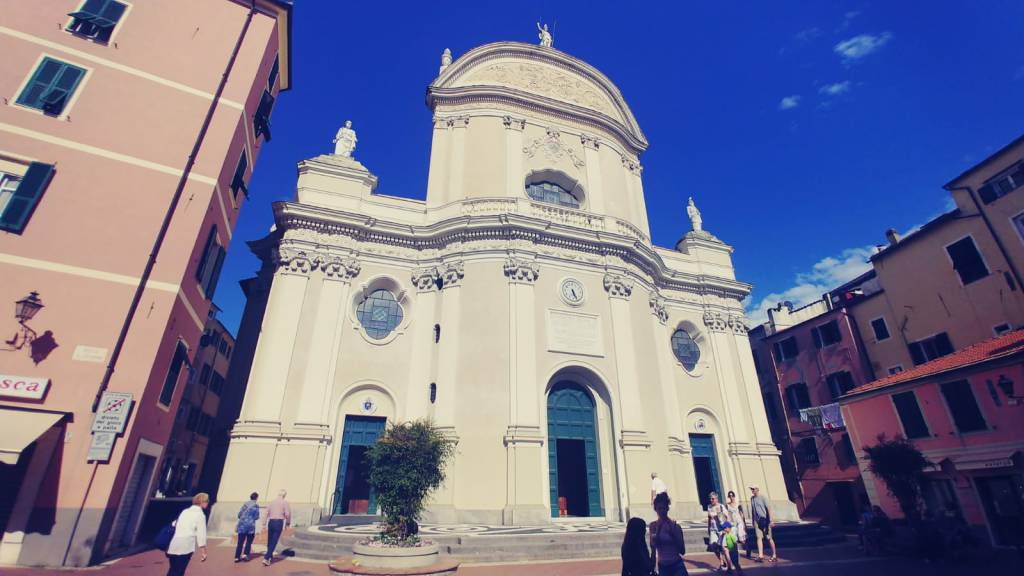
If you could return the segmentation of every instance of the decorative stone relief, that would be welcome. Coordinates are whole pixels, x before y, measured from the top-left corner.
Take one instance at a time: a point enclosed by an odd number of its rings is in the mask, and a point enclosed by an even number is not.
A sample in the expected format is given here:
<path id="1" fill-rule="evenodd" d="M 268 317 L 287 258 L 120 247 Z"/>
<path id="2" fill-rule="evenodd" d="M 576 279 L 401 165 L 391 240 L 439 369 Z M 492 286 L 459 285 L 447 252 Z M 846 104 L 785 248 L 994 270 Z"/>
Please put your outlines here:
<path id="1" fill-rule="evenodd" d="M 632 280 L 625 276 L 609 272 L 605 274 L 603 284 L 610 297 L 628 299 L 630 298 L 634 283 Z"/>
<path id="2" fill-rule="evenodd" d="M 580 138 L 581 144 L 584 148 L 588 148 L 596 150 L 600 148 L 600 140 L 598 137 L 585 134 L 581 134 Z"/>
<path id="3" fill-rule="evenodd" d="M 292 247 L 281 246 L 278 250 L 275 256 L 275 263 L 280 271 L 291 274 L 305 275 L 309 275 L 313 268 L 313 258 L 310 254 L 303 250 Z"/>
<path id="4" fill-rule="evenodd" d="M 578 168 L 584 166 L 584 161 L 576 155 L 573 149 L 564 145 L 561 141 L 560 131 L 556 128 L 550 126 L 546 131 L 546 137 L 538 138 L 534 139 L 529 145 L 524 147 L 523 151 L 528 157 L 533 158 L 538 152 L 542 152 L 548 160 L 555 161 L 562 159 L 564 156 L 568 156 L 573 165 Z"/>
<path id="5" fill-rule="evenodd" d="M 666 324 L 669 316 L 665 304 L 665 299 L 659 296 L 655 293 L 651 293 L 649 297 L 649 304 L 652 314 L 659 319 L 660 324 Z"/>
<path id="6" fill-rule="evenodd" d="M 530 283 L 534 283 L 539 276 L 539 270 L 536 264 L 533 262 L 518 258 L 510 257 L 506 259 L 503 269 L 505 275 L 511 282 Z"/>
<path id="7" fill-rule="evenodd" d="M 736 334 L 746 335 L 749 329 L 746 317 L 742 314 L 733 314 L 728 317 L 728 324 Z"/>
<path id="8" fill-rule="evenodd" d="M 450 129 L 457 128 L 464 128 L 468 126 L 471 117 L 467 115 L 459 115 L 457 116 L 449 116 L 445 117 L 435 116 L 434 121 L 435 127 Z"/>
<path id="9" fill-rule="evenodd" d="M 358 260 L 351 258 L 343 258 L 339 256 L 324 255 L 318 257 L 318 263 L 325 275 L 329 278 L 335 278 L 346 281 L 355 278 L 361 272 L 361 265 Z"/>
<path id="10" fill-rule="evenodd" d="M 611 116 L 618 117 L 609 102 L 595 86 L 574 75 L 567 74 L 551 67 L 529 63 L 495 63 L 472 74 L 461 84 L 476 85 L 483 83 L 494 83 L 522 89 L 532 93 L 541 95 L 600 111 Z"/>
<path id="11" fill-rule="evenodd" d="M 438 287 L 438 280 L 440 277 L 437 267 L 429 267 L 425 268 L 418 268 L 413 270 L 411 276 L 411 280 L 416 289 L 421 292 L 433 290 Z"/>
<path id="12" fill-rule="evenodd" d="M 503 124 L 506 129 L 511 129 L 521 131 L 525 128 L 526 121 L 527 120 L 506 115 L 503 118 Z"/>
<path id="13" fill-rule="evenodd" d="M 446 288 L 459 286 L 464 275 L 464 267 L 463 262 L 460 260 L 444 264 L 441 270 L 442 288 Z"/>
<path id="14" fill-rule="evenodd" d="M 632 173 L 638 176 L 642 175 L 642 166 L 636 161 L 632 159 L 625 156 L 621 156 L 623 167 L 630 171 Z"/>
<path id="15" fill-rule="evenodd" d="M 703 317 L 704 324 L 708 327 L 709 330 L 723 332 L 729 328 L 728 318 L 719 312 L 709 310 L 705 310 Z"/>

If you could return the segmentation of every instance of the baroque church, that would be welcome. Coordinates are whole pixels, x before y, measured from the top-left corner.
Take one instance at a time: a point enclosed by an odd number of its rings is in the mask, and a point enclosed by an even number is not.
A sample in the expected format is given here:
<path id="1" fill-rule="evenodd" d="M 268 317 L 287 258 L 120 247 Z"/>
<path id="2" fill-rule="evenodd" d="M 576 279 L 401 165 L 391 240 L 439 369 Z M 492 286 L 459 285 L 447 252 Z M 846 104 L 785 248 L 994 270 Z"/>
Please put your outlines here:
<path id="1" fill-rule="evenodd" d="M 645 204 L 640 157 L 649 144 L 618 88 L 596 68 L 555 48 L 543 31 L 541 45 L 502 41 L 477 47 L 453 61 L 447 49 L 426 97 L 434 121 L 425 201 L 379 194 L 376 176 L 355 158 L 356 136 L 349 123 L 338 132 L 335 153 L 300 161 L 294 201 L 274 203 L 275 227 L 267 237 L 249 244 L 264 264 L 248 293 L 264 293 L 265 305 L 241 414 L 233 429 L 211 530 L 230 531 L 238 505 L 254 490 L 266 496 L 286 489 L 296 524 L 314 524 L 335 514 L 371 514 L 377 509 L 361 457 L 388 423 L 428 418 L 458 445 L 444 485 L 431 496 L 424 522 L 532 526 L 567 517 L 616 522 L 635 516 L 650 518 L 651 472 L 665 480 L 678 518 L 699 518 L 709 492 L 734 490 L 744 498 L 755 483 L 773 501 L 776 518 L 795 518 L 770 433 L 749 345 L 741 302 L 752 288 L 734 277 L 730 247 L 702 228 L 700 213 L 690 201 L 691 228 L 672 249 L 652 245 Z"/>

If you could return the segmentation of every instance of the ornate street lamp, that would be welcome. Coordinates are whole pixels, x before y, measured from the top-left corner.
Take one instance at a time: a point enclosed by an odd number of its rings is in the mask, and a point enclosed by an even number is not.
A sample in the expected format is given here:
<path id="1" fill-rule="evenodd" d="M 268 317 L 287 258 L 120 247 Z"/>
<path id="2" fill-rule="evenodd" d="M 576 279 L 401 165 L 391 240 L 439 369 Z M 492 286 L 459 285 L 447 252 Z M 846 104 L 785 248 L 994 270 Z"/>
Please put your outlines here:
<path id="1" fill-rule="evenodd" d="M 1024 398 L 1024 396 L 1019 397 L 1014 395 L 1014 383 L 1015 382 L 1002 373 L 996 383 L 1008 399 L 1019 399 Z"/>
<path id="2" fill-rule="evenodd" d="M 15 303 L 15 317 L 20 325 L 20 329 L 11 339 L 4 341 L 8 346 L 7 350 L 19 350 L 31 342 L 36 338 L 36 332 L 30 327 L 26 325 L 44 306 L 39 297 L 38 292 L 33 291 L 28 295 Z"/>

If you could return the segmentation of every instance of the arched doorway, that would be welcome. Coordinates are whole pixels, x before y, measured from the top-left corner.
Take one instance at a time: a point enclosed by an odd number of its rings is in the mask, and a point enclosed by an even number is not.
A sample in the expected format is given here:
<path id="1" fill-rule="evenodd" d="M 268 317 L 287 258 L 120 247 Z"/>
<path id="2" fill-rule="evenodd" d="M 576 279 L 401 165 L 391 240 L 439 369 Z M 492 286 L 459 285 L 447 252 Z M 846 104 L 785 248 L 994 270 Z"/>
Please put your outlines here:
<path id="1" fill-rule="evenodd" d="M 547 410 L 550 492 L 552 517 L 567 516 L 581 516 L 598 517 L 603 516 L 600 482 L 600 467 L 598 454 L 595 403 L 590 394 L 582 387 L 574 382 L 564 381 L 555 384 L 548 395 Z"/>

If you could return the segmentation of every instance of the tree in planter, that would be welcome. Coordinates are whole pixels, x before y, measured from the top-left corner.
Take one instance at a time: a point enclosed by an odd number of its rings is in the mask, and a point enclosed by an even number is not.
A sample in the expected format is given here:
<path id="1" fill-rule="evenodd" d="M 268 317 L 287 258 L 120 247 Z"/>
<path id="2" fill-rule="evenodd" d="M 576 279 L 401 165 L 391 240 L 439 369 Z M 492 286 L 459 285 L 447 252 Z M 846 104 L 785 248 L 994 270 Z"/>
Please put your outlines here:
<path id="1" fill-rule="evenodd" d="M 380 438 L 366 451 L 365 460 L 370 469 L 369 481 L 375 492 L 378 503 L 385 518 L 383 530 L 384 539 L 399 544 L 407 543 L 418 533 L 417 522 L 423 510 L 426 498 L 430 492 L 438 487 L 445 480 L 445 468 L 455 453 L 455 442 L 447 438 L 426 419 L 411 422 L 390 424 Z"/>
<path id="2" fill-rule="evenodd" d="M 896 499 L 905 517 L 909 520 L 917 519 L 918 507 L 925 470 L 934 465 L 909 440 L 899 437 L 888 441 L 882 433 L 876 445 L 862 447 L 867 456 L 869 470 L 886 484 L 889 494 Z"/>

